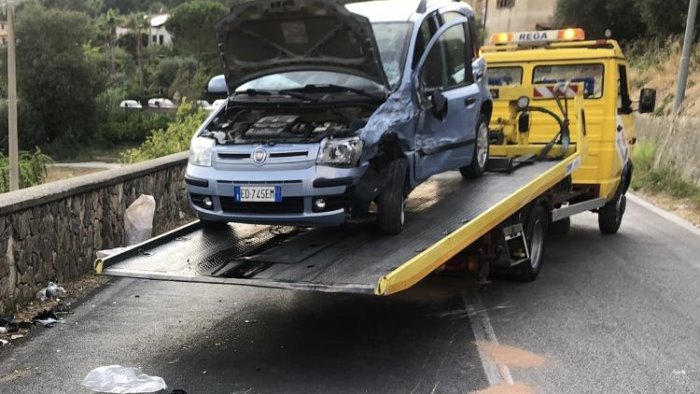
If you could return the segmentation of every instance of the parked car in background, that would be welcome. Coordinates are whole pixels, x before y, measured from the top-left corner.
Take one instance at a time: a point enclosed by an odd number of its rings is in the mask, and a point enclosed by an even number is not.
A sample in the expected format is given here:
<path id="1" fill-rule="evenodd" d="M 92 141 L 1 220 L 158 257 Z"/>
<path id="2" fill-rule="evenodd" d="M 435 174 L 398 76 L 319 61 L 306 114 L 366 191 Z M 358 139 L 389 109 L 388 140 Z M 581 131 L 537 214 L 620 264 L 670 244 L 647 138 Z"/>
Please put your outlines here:
<path id="1" fill-rule="evenodd" d="M 141 109 L 143 108 L 140 102 L 136 100 L 123 100 L 119 105 L 120 108 L 131 109 Z"/>
<path id="2" fill-rule="evenodd" d="M 212 110 L 212 107 L 210 103 L 206 100 L 199 99 L 201 100 L 196 100 L 195 104 L 200 108 L 201 108 L 208 111 Z"/>
<path id="3" fill-rule="evenodd" d="M 170 99 L 164 98 L 152 98 L 148 100 L 148 108 L 167 109 L 172 109 L 176 108 L 176 106 Z"/>
<path id="4" fill-rule="evenodd" d="M 395 235 L 403 229 L 405 201 L 410 191 L 432 175 L 458 168 L 466 178 L 481 176 L 488 161 L 488 125 L 492 106 L 483 59 L 479 55 L 477 26 L 472 9 L 464 3 L 444 0 L 415 3 L 401 0 L 379 1 L 342 5 L 333 1 L 297 0 L 288 3 L 275 0 L 255 0 L 237 3 L 217 27 L 226 73 L 228 105 L 220 105 L 193 137 L 186 179 L 191 205 L 205 226 L 231 222 L 316 226 L 335 225 L 375 218 L 379 234 Z"/>

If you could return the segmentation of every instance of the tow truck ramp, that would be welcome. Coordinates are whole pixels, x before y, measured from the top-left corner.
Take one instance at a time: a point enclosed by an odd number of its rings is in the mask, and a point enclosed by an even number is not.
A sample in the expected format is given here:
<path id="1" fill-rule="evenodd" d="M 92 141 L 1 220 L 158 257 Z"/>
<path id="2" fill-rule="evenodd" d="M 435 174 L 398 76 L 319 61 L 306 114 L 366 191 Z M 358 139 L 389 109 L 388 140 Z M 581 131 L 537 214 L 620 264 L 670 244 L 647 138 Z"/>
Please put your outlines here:
<path id="1" fill-rule="evenodd" d="M 389 295 L 409 288 L 428 275 L 458 253 L 570 174 L 580 162 L 579 152 L 564 159 L 537 162 L 521 167 L 509 174 L 489 173 L 478 179 L 466 181 L 456 171 L 435 176 L 412 192 L 407 201 L 406 223 L 402 233 L 392 237 L 381 237 L 364 227 L 306 228 L 234 224 L 221 229 L 205 229 L 197 221 L 96 262 L 96 271 L 103 275 L 161 280 L 226 284 L 313 291 Z"/>

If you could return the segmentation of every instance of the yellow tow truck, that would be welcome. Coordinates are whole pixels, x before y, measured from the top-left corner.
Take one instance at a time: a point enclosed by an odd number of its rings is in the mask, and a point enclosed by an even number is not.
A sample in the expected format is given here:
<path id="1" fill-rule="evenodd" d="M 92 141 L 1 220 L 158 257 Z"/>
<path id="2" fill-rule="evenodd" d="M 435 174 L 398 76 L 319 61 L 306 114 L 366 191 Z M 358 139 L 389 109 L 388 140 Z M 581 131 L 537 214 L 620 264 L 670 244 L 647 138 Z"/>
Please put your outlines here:
<path id="1" fill-rule="evenodd" d="M 508 269 L 518 280 L 533 281 L 542 268 L 547 237 L 550 230 L 560 231 L 571 215 L 592 210 L 600 212 L 603 232 L 616 232 L 624 209 L 624 191 L 631 175 L 628 146 L 633 143 L 629 96 L 623 94 L 618 112 L 616 76 L 624 70 L 624 60 L 616 43 L 579 42 L 573 49 L 557 42 L 538 49 L 513 43 L 484 48 L 484 54 L 490 62 L 494 105 L 491 120 L 489 171 L 479 179 L 465 181 L 456 171 L 435 176 L 412 192 L 407 201 L 407 225 L 401 234 L 391 237 L 377 235 L 361 224 L 336 228 L 306 228 L 233 224 L 221 229 L 205 228 L 197 221 L 96 262 L 96 271 L 105 275 L 176 281 L 225 284 L 312 291 L 390 295 L 407 289 L 438 269 L 473 271 L 481 281 L 487 281 L 492 268 Z M 567 78 L 569 70 L 556 67 L 578 67 L 574 56 L 585 54 L 580 63 L 603 73 L 599 79 Z M 622 73 L 622 89 L 626 92 L 626 76 Z M 540 76 L 544 67 L 551 71 Z M 610 210 L 618 212 L 611 219 Z"/>
<path id="2" fill-rule="evenodd" d="M 598 213 L 600 231 L 605 234 L 615 234 L 620 226 L 626 203 L 625 194 L 630 184 L 633 171 L 631 152 L 635 141 L 634 132 L 633 103 L 629 93 L 628 65 L 619 44 L 612 39 L 585 40 L 585 32 L 581 28 L 530 32 L 507 32 L 494 34 L 490 40 L 491 45 L 481 48 L 488 65 L 489 83 L 494 102 L 494 109 L 491 126 L 498 126 L 498 119 L 508 119 L 508 100 L 498 96 L 505 86 L 532 85 L 534 90 L 534 106 L 550 111 L 557 109 L 553 88 L 556 83 L 570 83 L 568 95 L 573 94 L 574 84 L 583 84 L 583 104 L 589 152 L 580 169 L 573 174 L 572 183 L 573 201 L 582 200 L 597 201 L 598 206 L 591 207 Z M 531 144 L 545 143 L 554 130 L 544 111 L 534 111 L 530 120 L 533 131 L 528 137 Z M 655 106 L 656 92 L 650 89 L 642 89 L 637 111 L 641 113 L 652 112 Z M 563 231 L 569 227 L 568 217 L 555 225 Z M 491 151 L 500 154 L 510 146 L 496 148 Z M 497 129 L 491 138 L 499 138 Z"/>

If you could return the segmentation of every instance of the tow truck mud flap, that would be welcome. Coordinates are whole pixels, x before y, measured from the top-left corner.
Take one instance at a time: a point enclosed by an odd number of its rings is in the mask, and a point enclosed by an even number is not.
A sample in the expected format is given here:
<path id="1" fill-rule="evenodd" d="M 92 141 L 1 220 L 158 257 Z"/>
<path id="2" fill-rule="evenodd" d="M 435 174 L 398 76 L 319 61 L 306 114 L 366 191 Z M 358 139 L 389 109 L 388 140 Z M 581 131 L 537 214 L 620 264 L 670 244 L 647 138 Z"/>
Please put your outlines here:
<path id="1" fill-rule="evenodd" d="M 488 174 L 476 180 L 464 181 L 458 172 L 450 172 L 433 177 L 411 193 L 407 206 L 406 224 L 403 233 L 392 237 L 381 237 L 366 227 L 304 228 L 232 224 L 222 229 L 204 229 L 198 221 L 97 262 L 96 271 L 105 275 L 164 280 L 242 285 L 273 288 L 386 295 L 409 288 L 485 232 L 499 224 L 503 219 L 564 177 L 566 162 L 549 161 L 522 167 L 510 174 Z"/>

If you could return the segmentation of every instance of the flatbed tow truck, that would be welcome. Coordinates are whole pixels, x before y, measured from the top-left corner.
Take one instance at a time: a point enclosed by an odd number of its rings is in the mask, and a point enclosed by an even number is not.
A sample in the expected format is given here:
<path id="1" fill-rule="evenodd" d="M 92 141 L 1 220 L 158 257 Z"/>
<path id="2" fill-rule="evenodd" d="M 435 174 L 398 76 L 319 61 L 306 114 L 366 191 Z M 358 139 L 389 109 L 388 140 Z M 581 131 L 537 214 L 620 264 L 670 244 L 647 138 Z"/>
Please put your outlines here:
<path id="1" fill-rule="evenodd" d="M 514 271 L 521 280 L 534 280 L 542 264 L 547 229 L 553 218 L 562 218 L 591 209 L 591 200 L 562 205 L 571 191 L 571 175 L 586 158 L 587 150 L 581 90 L 570 96 L 571 86 L 558 85 L 554 87 L 563 114 L 551 116 L 553 123 L 561 127 L 549 136 L 549 143 L 529 143 L 529 103 L 535 93 L 534 87 L 525 85 L 500 88 L 499 100 L 508 103 L 509 116 L 498 121 L 502 144 L 493 143 L 490 148 L 490 171 L 479 179 L 466 181 L 456 172 L 435 176 L 412 192 L 407 202 L 406 227 L 400 235 L 382 238 L 362 226 L 314 229 L 289 227 L 231 224 L 223 229 L 204 228 L 199 222 L 194 222 L 96 262 L 96 271 L 103 275 L 174 281 L 225 284 L 312 291 L 390 295 L 409 288 L 431 273 L 444 267 L 465 269 L 476 273 L 481 280 L 487 280 L 490 267 L 499 266 Z M 592 204 L 599 206 L 598 198 Z"/>

